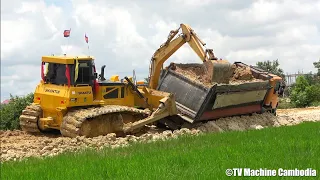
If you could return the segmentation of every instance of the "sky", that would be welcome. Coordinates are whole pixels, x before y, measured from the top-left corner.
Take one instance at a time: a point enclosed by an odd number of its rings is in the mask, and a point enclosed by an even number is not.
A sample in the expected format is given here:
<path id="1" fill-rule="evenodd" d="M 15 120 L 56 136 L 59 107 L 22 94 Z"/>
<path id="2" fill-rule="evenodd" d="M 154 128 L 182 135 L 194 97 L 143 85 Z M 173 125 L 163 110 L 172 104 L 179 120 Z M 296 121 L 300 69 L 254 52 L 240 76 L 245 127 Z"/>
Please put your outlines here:
<path id="1" fill-rule="evenodd" d="M 134 69 L 138 80 L 148 76 L 149 65 L 152 55 L 166 39 L 170 31 L 179 27 L 179 24 L 184 23 L 190 25 L 203 41 L 207 44 L 207 48 L 213 49 L 217 57 L 226 59 L 230 62 L 240 61 L 254 66 L 258 61 L 278 59 L 285 73 L 305 72 L 316 71 L 312 63 L 320 59 L 320 0 L 188 0 L 163 0 L 159 1 L 137 0 L 133 1 L 129 0 L 29 0 L 22 1 L 15 0 L 1 0 L 1 101 L 9 98 L 10 94 L 20 96 L 34 91 L 41 78 L 40 73 L 41 56 L 54 54 L 59 55 L 66 53 L 70 55 L 91 55 L 95 57 L 95 64 L 99 70 L 102 65 L 106 65 L 105 74 L 106 78 L 117 73 L 121 78 L 132 75 Z M 171 62 L 182 63 L 202 63 L 187 43 L 166 61 L 166 65 Z M 63 38 L 63 30 L 72 28 L 70 38 Z M 84 38 L 85 32 L 89 39 L 89 50 Z"/>

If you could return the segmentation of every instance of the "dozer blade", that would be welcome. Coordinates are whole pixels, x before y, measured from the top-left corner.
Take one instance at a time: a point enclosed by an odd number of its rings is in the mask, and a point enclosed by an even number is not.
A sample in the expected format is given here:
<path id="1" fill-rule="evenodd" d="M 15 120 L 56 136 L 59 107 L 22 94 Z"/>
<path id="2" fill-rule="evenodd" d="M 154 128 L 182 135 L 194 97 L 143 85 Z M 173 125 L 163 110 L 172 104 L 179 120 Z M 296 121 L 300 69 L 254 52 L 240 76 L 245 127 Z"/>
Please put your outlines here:
<path id="1" fill-rule="evenodd" d="M 124 128 L 124 132 L 126 133 L 134 131 L 134 130 L 162 119 L 169 116 L 177 115 L 176 103 L 173 95 L 171 93 L 169 96 L 165 97 L 160 100 L 160 104 L 158 107 L 151 115 L 144 119 L 137 121 L 133 123 L 127 124 Z"/>

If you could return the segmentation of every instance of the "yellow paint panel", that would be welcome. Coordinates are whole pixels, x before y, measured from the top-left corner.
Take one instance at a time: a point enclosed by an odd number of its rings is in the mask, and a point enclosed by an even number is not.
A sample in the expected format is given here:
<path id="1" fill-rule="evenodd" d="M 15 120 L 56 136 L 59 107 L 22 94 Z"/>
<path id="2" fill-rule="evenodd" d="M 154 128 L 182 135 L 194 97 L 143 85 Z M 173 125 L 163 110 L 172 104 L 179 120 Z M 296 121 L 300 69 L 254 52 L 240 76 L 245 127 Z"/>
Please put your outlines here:
<path id="1" fill-rule="evenodd" d="M 76 57 L 66 56 L 42 56 L 42 62 L 52 63 L 67 64 L 74 64 L 74 60 L 77 59 L 80 61 L 85 60 L 94 60 L 94 57 L 90 56 L 80 56 Z"/>
<path id="2" fill-rule="evenodd" d="M 118 82 L 119 80 L 119 75 L 113 75 L 110 77 L 110 81 L 114 82 Z"/>

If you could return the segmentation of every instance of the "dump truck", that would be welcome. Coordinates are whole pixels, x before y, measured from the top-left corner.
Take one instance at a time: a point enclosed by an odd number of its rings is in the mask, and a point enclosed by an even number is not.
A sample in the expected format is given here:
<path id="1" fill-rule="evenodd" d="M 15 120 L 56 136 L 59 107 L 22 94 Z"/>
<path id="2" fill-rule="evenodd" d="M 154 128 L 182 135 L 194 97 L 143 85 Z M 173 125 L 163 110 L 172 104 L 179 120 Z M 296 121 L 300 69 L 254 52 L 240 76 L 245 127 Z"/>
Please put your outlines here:
<path id="1" fill-rule="evenodd" d="M 178 114 L 161 120 L 160 123 L 168 125 L 172 129 L 180 128 L 186 122 L 191 124 L 230 116 L 269 112 L 276 114 L 280 85 L 282 78 L 278 76 L 240 62 L 230 63 L 229 61 L 220 59 L 215 56 L 212 49 L 206 49 L 205 44 L 188 24 L 181 24 L 178 29 L 170 31 L 167 39 L 153 55 L 150 62 L 149 85 L 150 88 L 174 94 L 178 111 Z M 163 68 L 164 62 L 181 47 L 187 42 L 195 53 L 196 53 L 203 63 L 176 64 L 172 62 L 168 67 Z M 194 71 L 190 73 L 195 77 L 188 77 L 188 73 L 176 73 L 177 68 L 183 72 L 187 72 L 189 67 Z M 244 69 L 246 73 L 242 75 L 236 71 Z M 243 81 L 242 78 L 247 78 L 255 80 L 253 81 Z M 233 79 L 235 83 L 229 83 Z M 180 28 L 182 32 L 178 35 Z"/>
<path id="2" fill-rule="evenodd" d="M 92 137 L 111 133 L 115 133 L 119 136 L 129 133 L 134 133 L 146 125 L 154 122 L 164 117 L 176 114 L 176 107 L 174 97 L 171 93 L 160 92 L 146 87 L 138 89 L 129 77 L 120 80 L 118 75 L 114 75 L 108 81 L 104 76 L 104 65 L 98 78 L 94 62 L 94 57 L 90 56 L 64 56 L 43 56 L 41 63 L 41 80 L 35 89 L 33 103 L 25 108 L 19 118 L 21 130 L 31 133 L 36 133 L 54 130 L 59 130 L 63 136 L 73 137 L 80 136 Z"/>
<path id="3" fill-rule="evenodd" d="M 179 117 L 190 123 L 213 120 L 218 118 L 256 113 L 270 112 L 276 114 L 276 110 L 278 105 L 278 97 L 281 79 L 279 76 L 261 71 L 252 67 L 251 66 L 250 70 L 255 81 L 251 82 L 250 81 L 238 83 L 221 83 L 205 84 L 192 80 L 181 73 L 177 73 L 174 69 L 179 68 L 179 66 L 186 66 L 186 64 L 171 64 L 167 70 L 162 71 L 161 78 L 157 90 L 168 92 L 174 94 Z M 169 118 L 171 122 L 165 122 L 170 125 L 175 122 L 181 125 L 183 124 L 175 118 Z M 242 62 L 236 62 L 233 64 L 237 67 L 250 67 Z M 191 67 L 197 67 L 197 65 L 192 64 Z M 177 66 L 176 67 L 172 69 L 173 66 Z"/>

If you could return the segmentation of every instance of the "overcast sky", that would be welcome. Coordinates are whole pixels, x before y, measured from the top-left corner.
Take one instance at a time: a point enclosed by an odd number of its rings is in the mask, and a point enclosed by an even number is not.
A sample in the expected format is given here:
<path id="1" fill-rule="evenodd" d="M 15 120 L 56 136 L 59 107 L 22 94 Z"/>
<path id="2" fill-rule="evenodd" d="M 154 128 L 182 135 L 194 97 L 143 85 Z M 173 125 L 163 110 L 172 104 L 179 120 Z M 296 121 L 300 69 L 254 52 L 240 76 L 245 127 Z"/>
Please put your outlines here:
<path id="1" fill-rule="evenodd" d="M 40 79 L 40 66 L 41 56 L 55 54 L 84 55 L 89 54 L 95 56 L 98 69 L 104 64 L 106 65 L 106 76 L 118 73 L 121 77 L 132 74 L 134 68 L 139 79 L 147 77 L 150 58 L 154 52 L 165 40 L 170 30 L 178 28 L 180 23 L 189 24 L 206 44 L 208 48 L 212 48 L 218 58 L 225 58 L 231 62 L 240 61 L 253 65 L 258 61 L 279 59 L 281 66 L 287 73 L 316 71 L 311 64 L 320 58 L 320 0 L 196 0 L 161 0 L 156 1 L 142 0 L 89 0 L 27 0 L 23 1 L 15 0 L 1 0 L 1 101 L 7 99 L 10 93 L 14 95 L 23 95 L 33 91 Z M 181 49 L 170 58 L 168 62 L 178 62 L 182 63 L 193 62 L 202 62 L 186 43 Z M 71 28 L 71 38 L 63 38 L 63 30 Z M 89 52 L 84 39 L 85 32 L 89 38 L 90 51 Z"/>

